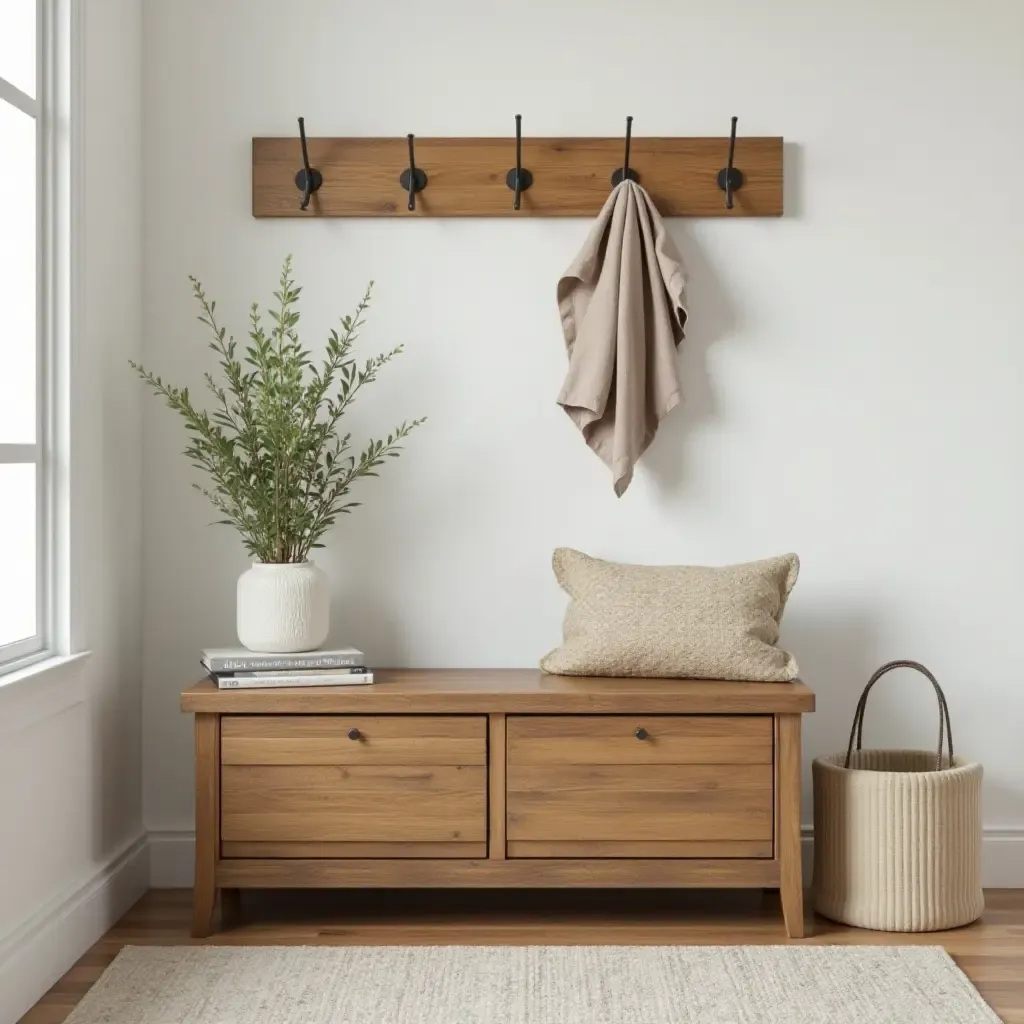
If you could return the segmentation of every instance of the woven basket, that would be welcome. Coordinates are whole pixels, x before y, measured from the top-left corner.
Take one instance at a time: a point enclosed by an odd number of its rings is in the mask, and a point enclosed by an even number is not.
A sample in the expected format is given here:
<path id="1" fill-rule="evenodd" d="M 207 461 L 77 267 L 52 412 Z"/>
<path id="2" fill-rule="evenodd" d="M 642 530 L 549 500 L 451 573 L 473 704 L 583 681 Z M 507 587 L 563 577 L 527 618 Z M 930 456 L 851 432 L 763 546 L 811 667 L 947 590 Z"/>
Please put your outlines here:
<path id="1" fill-rule="evenodd" d="M 813 762 L 814 810 L 814 906 L 821 915 L 846 924 L 885 931 L 933 931 L 967 924 L 980 916 L 985 905 L 980 881 L 982 766 L 954 755 L 948 706 L 937 680 L 924 666 L 912 661 L 893 661 L 881 667 L 871 678 L 859 700 L 846 753 L 818 758 Z M 912 667 L 925 675 L 934 685 L 940 708 L 938 751 L 861 749 L 864 712 L 869 691 L 883 675 L 897 667 Z M 943 757 L 943 738 L 949 755 Z"/>

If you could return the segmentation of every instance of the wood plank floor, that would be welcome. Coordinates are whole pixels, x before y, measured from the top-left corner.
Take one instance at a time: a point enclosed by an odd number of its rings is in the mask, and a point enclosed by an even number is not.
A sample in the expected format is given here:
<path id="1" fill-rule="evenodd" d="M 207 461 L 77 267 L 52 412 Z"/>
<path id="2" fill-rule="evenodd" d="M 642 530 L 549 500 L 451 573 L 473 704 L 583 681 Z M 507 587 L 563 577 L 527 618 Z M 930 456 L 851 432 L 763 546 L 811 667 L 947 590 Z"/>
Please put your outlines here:
<path id="1" fill-rule="evenodd" d="M 774 944 L 786 942 L 776 893 L 699 891 L 453 892 L 329 892 L 245 893 L 240 923 L 204 942 L 226 944 Z M 1006 1024 L 1024 1024 L 1024 890 L 989 890 L 985 914 L 979 922 L 959 930 L 919 935 L 891 934 L 856 930 L 816 918 L 804 943 L 941 945 L 950 953 Z M 24 1018 L 20 1024 L 56 1024 L 63 1021 L 124 945 L 168 945 L 194 943 L 189 934 L 191 893 L 186 890 L 152 890 L 58 982 Z"/>

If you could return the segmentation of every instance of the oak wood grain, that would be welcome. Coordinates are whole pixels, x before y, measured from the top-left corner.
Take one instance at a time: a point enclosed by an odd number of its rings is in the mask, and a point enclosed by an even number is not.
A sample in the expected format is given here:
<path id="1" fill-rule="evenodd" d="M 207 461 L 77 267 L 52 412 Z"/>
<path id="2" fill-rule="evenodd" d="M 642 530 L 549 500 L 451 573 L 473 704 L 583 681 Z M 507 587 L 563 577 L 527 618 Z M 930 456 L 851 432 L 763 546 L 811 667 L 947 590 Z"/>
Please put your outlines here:
<path id="1" fill-rule="evenodd" d="M 758 892 L 602 890 L 453 892 L 381 891 L 245 893 L 247 913 L 242 924 L 212 940 L 190 940 L 191 890 L 152 890 L 81 957 L 22 1019 L 21 1024 L 62 1024 L 125 945 L 235 944 L 250 945 L 522 945 L 527 944 L 712 945 L 792 943 L 777 926 L 778 898 L 762 900 Z M 944 947 L 1006 1024 L 1024 1024 L 1024 890 L 987 890 L 985 912 L 978 922 L 949 932 L 898 934 L 861 930 L 817 919 L 814 938 L 794 943 Z"/>
<path id="2" fill-rule="evenodd" d="M 399 715 L 321 716 L 229 715 L 222 719 L 221 759 L 224 765 L 486 765 L 486 718 L 482 716 Z"/>
<path id="3" fill-rule="evenodd" d="M 507 851 L 509 858 L 557 858 L 562 857 L 579 859 L 617 857 L 622 858 L 771 858 L 773 853 L 772 841 L 530 841 L 509 841 Z"/>
<path id="4" fill-rule="evenodd" d="M 742 886 L 780 884 L 782 866 L 772 789 L 778 768 L 764 742 L 768 715 L 813 709 L 814 695 L 801 684 L 759 684 L 688 680 L 553 677 L 531 670 L 402 670 L 382 673 L 374 687 L 221 692 L 207 680 L 183 693 L 183 707 L 206 715 L 222 714 L 227 744 L 219 791 L 223 834 L 214 849 L 228 858 L 215 865 L 213 887 L 421 885 L 484 887 L 643 885 Z M 459 751 L 447 760 L 477 760 L 470 765 L 342 763 L 348 731 L 361 720 L 382 760 L 420 759 L 435 732 Z M 544 718 L 539 731 L 523 719 L 526 764 L 508 765 L 509 723 L 526 715 Z M 509 843 L 592 844 L 547 848 L 556 855 L 507 857 Z M 576 749 L 561 754 L 548 731 L 560 726 Z M 637 741 L 633 719 L 649 718 L 654 734 Z M 786 851 L 791 877 L 799 879 L 799 845 Z M 629 743 L 650 744 L 654 754 L 630 755 L 625 725 L 630 724 Z M 583 756 L 608 763 L 558 764 L 559 757 L 572 762 Z M 199 888 L 197 915 L 205 915 L 206 889 Z M 456 724 L 430 724 L 430 716 L 459 718 Z M 519 818 L 509 795 L 519 786 Z M 519 846 L 518 854 L 544 852 Z"/>
<path id="5" fill-rule="evenodd" d="M 773 774 L 771 765 L 563 765 L 554 770 L 548 767 L 509 765 L 507 791 L 508 816 L 507 833 L 509 840 L 595 841 L 614 842 L 703 840 L 771 841 L 773 830 L 772 800 Z"/>
<path id="6" fill-rule="evenodd" d="M 487 856 L 487 844 L 482 842 L 312 842 L 228 841 L 220 844 L 223 858 L 345 858 L 480 858 Z"/>
<path id="7" fill-rule="evenodd" d="M 415 165 L 427 173 L 427 187 L 416 195 L 416 212 L 408 212 L 408 194 L 398 179 L 410 163 L 406 138 L 308 138 L 310 163 L 323 174 L 323 183 L 304 212 L 299 209 L 301 194 L 293 180 L 302 163 L 299 138 L 253 138 L 252 165 L 252 210 L 255 217 L 307 217 L 596 216 L 612 189 L 610 178 L 623 160 L 623 138 L 523 138 L 522 165 L 533 173 L 533 185 L 521 195 L 521 210 L 513 211 L 513 195 L 504 181 L 516 155 L 514 139 L 486 138 L 415 138 Z M 678 138 L 634 137 L 631 143 L 630 164 L 664 216 L 752 217 L 783 214 L 783 139 L 774 137 L 736 137 L 735 164 L 744 174 L 743 187 L 734 193 L 734 209 L 726 210 L 724 192 L 717 187 L 717 174 L 727 163 L 729 138 Z"/>
<path id="8" fill-rule="evenodd" d="M 776 850 L 780 865 L 780 894 L 787 934 L 792 938 L 804 937 L 805 931 L 801 852 L 801 715 L 776 715 L 776 775 L 775 790 L 776 812 Z"/>
<path id="9" fill-rule="evenodd" d="M 489 858 L 500 862 L 506 858 L 506 744 L 507 722 L 506 716 L 501 714 L 492 714 L 489 718 L 489 790 L 488 807 L 489 829 Z"/>
<path id="10" fill-rule="evenodd" d="M 281 888 L 382 887 L 405 888 L 436 887 L 448 888 L 627 887 L 767 887 L 779 885 L 778 864 L 772 859 L 587 859 L 425 860 L 372 860 L 274 859 L 222 859 L 217 868 L 218 885 L 248 888 Z"/>
<path id="11" fill-rule="evenodd" d="M 228 714 L 520 714 L 710 714 L 714 715 L 792 713 L 814 710 L 814 694 L 802 682 L 762 683 L 664 679 L 552 676 L 533 669 L 401 669 L 375 671 L 376 682 L 369 686 L 316 687 L 303 689 L 221 690 L 207 678 L 184 691 L 181 702 L 183 711 Z"/>
<path id="12" fill-rule="evenodd" d="M 773 755 L 773 720 L 771 716 L 670 716 L 666 715 L 598 716 L 567 716 L 512 716 L 508 722 L 508 764 L 513 765 L 567 765 L 590 764 L 620 765 L 639 764 L 771 764 Z"/>
<path id="13" fill-rule="evenodd" d="M 221 790 L 222 811 L 221 834 L 225 841 L 322 842 L 482 842 L 486 840 L 486 768 L 474 766 L 223 766 Z"/>
<path id="14" fill-rule="evenodd" d="M 219 716 L 212 714 L 196 714 L 194 725 L 195 759 L 195 822 L 194 887 L 195 897 L 192 930 L 195 937 L 205 937 L 212 933 L 217 894 L 215 874 L 219 851 L 221 817 L 220 800 L 220 739 Z"/>

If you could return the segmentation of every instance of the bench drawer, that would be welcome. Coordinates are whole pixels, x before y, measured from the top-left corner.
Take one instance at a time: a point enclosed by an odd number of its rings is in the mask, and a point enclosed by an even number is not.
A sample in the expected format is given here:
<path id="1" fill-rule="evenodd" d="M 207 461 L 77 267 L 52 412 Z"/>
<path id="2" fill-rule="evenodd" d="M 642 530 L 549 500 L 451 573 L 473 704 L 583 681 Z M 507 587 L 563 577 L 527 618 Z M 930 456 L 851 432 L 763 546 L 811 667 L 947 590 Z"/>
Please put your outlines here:
<path id="1" fill-rule="evenodd" d="M 222 718 L 221 759 L 223 765 L 426 765 L 434 766 L 469 765 L 484 766 L 486 762 L 486 718 L 482 716 L 381 715 L 261 716 L 232 715 Z"/>
<path id="2" fill-rule="evenodd" d="M 767 858 L 773 855 L 774 815 L 773 720 L 768 716 L 639 716 L 566 715 L 562 716 L 510 716 L 507 725 L 507 853 L 509 857 L 627 858 Z"/>
<path id="3" fill-rule="evenodd" d="M 561 716 L 511 716 L 508 720 L 508 764 L 515 765 L 724 764 L 771 764 L 773 755 L 773 725 L 771 716 L 681 716 L 661 715 L 639 716 L 565 715 Z"/>

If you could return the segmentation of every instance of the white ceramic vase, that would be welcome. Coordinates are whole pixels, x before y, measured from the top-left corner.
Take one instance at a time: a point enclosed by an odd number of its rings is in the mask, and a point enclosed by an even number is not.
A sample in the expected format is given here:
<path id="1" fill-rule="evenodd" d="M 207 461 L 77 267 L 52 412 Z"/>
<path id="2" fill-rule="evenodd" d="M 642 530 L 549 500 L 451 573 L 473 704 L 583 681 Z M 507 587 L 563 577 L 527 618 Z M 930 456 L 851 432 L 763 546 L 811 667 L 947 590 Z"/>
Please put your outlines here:
<path id="1" fill-rule="evenodd" d="M 311 561 L 276 564 L 256 562 L 239 577 L 237 587 L 237 630 L 239 641 L 247 648 L 255 652 L 284 653 L 312 651 L 320 647 L 327 638 L 329 626 L 329 590 L 327 575 Z"/>

